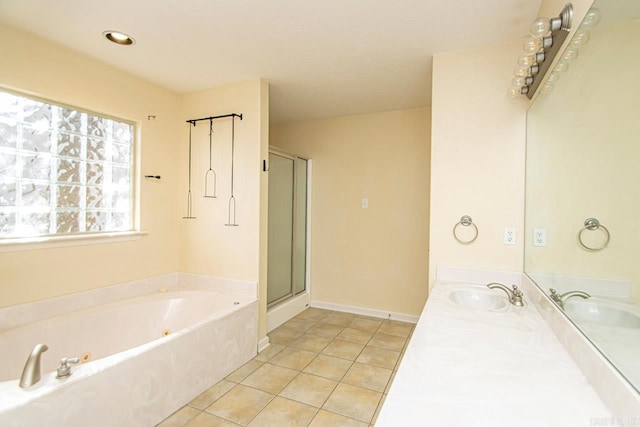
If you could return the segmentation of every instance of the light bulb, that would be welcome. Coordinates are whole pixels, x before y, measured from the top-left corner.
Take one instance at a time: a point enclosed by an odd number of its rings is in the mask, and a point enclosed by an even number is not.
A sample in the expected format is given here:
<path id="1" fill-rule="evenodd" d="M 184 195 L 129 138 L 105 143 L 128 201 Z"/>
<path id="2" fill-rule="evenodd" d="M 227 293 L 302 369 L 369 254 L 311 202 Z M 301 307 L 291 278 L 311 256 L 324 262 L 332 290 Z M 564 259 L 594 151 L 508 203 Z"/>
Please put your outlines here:
<path id="1" fill-rule="evenodd" d="M 521 94 L 521 88 L 513 87 L 512 87 L 508 89 L 507 94 L 510 98 L 518 98 Z"/>
<path id="2" fill-rule="evenodd" d="M 552 83 L 547 82 L 543 85 L 542 86 L 540 92 L 542 94 L 547 94 L 551 92 L 553 90 L 554 86 Z"/>
<path id="3" fill-rule="evenodd" d="M 562 60 L 569 62 L 575 60 L 578 56 L 579 52 L 578 49 L 572 47 L 568 47 L 564 52 L 562 55 Z"/>
<path id="4" fill-rule="evenodd" d="M 599 22 L 601 18 L 601 13 L 599 9 L 595 8 L 591 8 L 587 13 L 581 24 L 581 27 L 586 28 L 590 28 L 596 26 Z"/>
<path id="5" fill-rule="evenodd" d="M 538 38 L 532 38 L 527 40 L 523 46 L 524 53 L 525 52 L 529 54 L 533 54 L 537 52 L 542 48 L 542 43 L 543 45 L 542 39 Z"/>
<path id="6" fill-rule="evenodd" d="M 533 77 L 529 76 L 525 77 L 514 77 L 512 80 L 512 86 L 520 88 L 524 86 L 528 86 L 532 84 L 533 82 Z"/>
<path id="7" fill-rule="evenodd" d="M 530 67 L 526 66 L 517 66 L 514 71 L 514 75 L 517 77 L 526 77 L 530 75 Z"/>
<path id="8" fill-rule="evenodd" d="M 559 60 L 554 69 L 554 71 L 559 72 L 564 72 L 568 70 L 569 66 L 568 62 L 567 62 L 563 60 Z"/>
<path id="9" fill-rule="evenodd" d="M 135 40 L 127 34 L 117 31 L 109 30 L 102 33 L 104 37 L 114 43 L 121 45 L 130 45 L 135 44 Z"/>
<path id="10" fill-rule="evenodd" d="M 536 63 L 536 56 L 532 54 L 525 54 L 520 56 L 518 60 L 518 64 L 525 66 L 530 66 Z"/>
<path id="11" fill-rule="evenodd" d="M 553 84 L 554 83 L 558 80 L 560 76 L 558 72 L 557 71 L 553 71 L 548 74 L 546 82 L 547 83 Z"/>
<path id="12" fill-rule="evenodd" d="M 550 19 L 543 17 L 538 17 L 533 23 L 530 28 L 530 34 L 534 37 L 542 37 L 546 35 L 550 30 L 551 26 Z"/>
<path id="13" fill-rule="evenodd" d="M 590 37 L 590 35 L 588 31 L 584 30 L 578 30 L 573 37 L 570 43 L 570 46 L 576 47 L 580 47 L 584 45 L 589 41 Z"/>

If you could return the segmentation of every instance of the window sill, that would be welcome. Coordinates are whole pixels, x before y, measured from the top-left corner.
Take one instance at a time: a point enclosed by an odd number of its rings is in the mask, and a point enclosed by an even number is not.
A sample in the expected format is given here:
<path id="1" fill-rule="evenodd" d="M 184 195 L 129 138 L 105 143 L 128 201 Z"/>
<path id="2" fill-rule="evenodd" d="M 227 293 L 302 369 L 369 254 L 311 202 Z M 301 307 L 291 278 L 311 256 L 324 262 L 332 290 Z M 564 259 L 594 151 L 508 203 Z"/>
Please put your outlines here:
<path id="1" fill-rule="evenodd" d="M 32 237 L 26 238 L 4 239 L 0 239 L 0 252 L 11 252 L 33 250 L 63 247 L 114 243 L 138 240 L 149 233 L 142 231 L 127 231 L 125 232 L 102 233 L 62 236 Z"/>

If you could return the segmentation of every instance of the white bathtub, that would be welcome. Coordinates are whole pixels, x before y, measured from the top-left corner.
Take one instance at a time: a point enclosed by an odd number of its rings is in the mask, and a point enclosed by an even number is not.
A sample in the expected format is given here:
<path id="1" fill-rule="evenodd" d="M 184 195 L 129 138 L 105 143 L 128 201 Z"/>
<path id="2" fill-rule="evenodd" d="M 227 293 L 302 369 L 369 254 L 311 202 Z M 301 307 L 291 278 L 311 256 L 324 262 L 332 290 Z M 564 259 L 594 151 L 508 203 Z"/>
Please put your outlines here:
<path id="1" fill-rule="evenodd" d="M 152 426 L 159 422 L 255 355 L 257 350 L 257 303 L 255 284 L 220 280 L 193 275 L 175 274 L 140 282 L 0 310 L 0 426 L 114 426 Z M 37 343 L 48 344 L 49 350 L 42 354 L 42 380 L 28 389 L 19 389 L 18 380 L 27 357 Z M 55 379 L 56 369 L 62 357 L 80 357 L 84 354 L 91 354 L 88 362 L 72 366 L 72 375 L 64 380 Z M 106 304 L 95 306 L 95 299 L 106 299 Z M 127 293 L 137 295 L 126 298 Z"/>

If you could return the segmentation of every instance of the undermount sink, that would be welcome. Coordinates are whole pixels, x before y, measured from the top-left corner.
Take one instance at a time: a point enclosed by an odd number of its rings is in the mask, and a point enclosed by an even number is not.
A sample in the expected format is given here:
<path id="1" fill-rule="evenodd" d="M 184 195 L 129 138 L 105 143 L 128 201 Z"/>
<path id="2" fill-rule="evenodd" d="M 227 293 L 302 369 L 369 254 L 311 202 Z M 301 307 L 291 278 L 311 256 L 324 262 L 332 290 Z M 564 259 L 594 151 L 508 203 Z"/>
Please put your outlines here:
<path id="1" fill-rule="evenodd" d="M 593 323 L 612 327 L 635 328 L 640 328 L 640 310 L 634 305 L 594 298 L 587 299 L 571 299 L 565 302 L 564 307 L 564 311 L 572 320 Z"/>
<path id="2" fill-rule="evenodd" d="M 483 286 L 475 285 L 457 287 L 449 292 L 449 300 L 458 305 L 468 308 L 485 311 L 500 311 L 506 309 L 509 303 L 503 292 L 489 289 Z"/>

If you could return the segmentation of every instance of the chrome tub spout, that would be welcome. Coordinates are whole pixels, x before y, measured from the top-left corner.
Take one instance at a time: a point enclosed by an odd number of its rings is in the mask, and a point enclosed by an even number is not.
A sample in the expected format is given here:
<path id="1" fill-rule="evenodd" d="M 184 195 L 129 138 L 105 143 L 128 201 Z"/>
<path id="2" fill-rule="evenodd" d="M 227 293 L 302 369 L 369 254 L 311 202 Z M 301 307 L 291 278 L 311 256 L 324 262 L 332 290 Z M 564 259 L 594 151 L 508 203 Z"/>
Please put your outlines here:
<path id="1" fill-rule="evenodd" d="M 40 362 L 42 353 L 48 350 L 48 346 L 44 344 L 37 344 L 30 354 L 26 362 L 18 385 L 22 388 L 26 388 L 36 384 L 40 380 L 41 376 Z"/>

